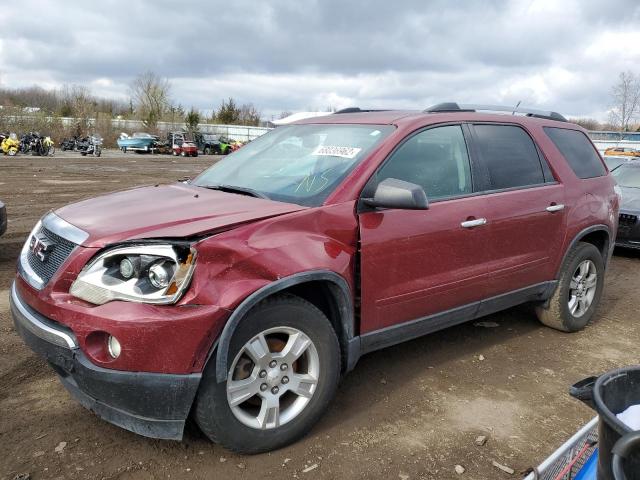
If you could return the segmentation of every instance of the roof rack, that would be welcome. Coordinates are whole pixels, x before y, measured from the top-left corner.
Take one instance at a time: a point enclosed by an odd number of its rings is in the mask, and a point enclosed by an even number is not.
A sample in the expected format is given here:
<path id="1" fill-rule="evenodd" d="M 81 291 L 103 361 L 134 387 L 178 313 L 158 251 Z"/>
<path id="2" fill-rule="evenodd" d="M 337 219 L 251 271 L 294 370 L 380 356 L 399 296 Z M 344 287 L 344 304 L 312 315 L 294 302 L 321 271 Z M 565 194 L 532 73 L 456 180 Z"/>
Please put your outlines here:
<path id="1" fill-rule="evenodd" d="M 519 106 L 519 103 L 516 107 L 508 106 L 487 105 L 475 104 L 458 104 L 454 102 L 446 102 L 434 105 L 424 110 L 425 113 L 460 112 L 473 112 L 480 111 L 503 112 L 510 112 L 513 114 L 525 114 L 526 116 L 553 120 L 567 122 L 567 119 L 562 115 L 556 112 L 533 109 Z"/>
<path id="2" fill-rule="evenodd" d="M 375 112 L 390 111 L 387 109 L 361 109 L 358 107 L 348 107 L 334 112 L 334 114 L 356 113 Z"/>

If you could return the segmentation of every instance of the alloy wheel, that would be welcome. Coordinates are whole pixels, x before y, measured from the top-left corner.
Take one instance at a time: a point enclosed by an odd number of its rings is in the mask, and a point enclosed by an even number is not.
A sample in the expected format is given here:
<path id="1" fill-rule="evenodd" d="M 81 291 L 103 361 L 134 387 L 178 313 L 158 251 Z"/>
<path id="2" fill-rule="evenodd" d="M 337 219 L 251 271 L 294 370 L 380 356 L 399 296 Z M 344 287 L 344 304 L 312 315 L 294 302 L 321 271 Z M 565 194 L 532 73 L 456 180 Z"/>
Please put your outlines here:
<path id="1" fill-rule="evenodd" d="M 235 417 L 246 426 L 257 429 L 273 429 L 285 424 L 299 416 L 313 397 L 316 390 L 320 371 L 320 361 L 316 347 L 308 336 L 298 329 L 283 326 L 265 330 L 246 342 L 232 363 L 226 386 L 228 404 Z"/>
<path id="2" fill-rule="evenodd" d="M 596 267 L 593 261 L 586 259 L 578 265 L 572 277 L 569 288 L 569 298 L 568 303 L 569 311 L 574 317 L 578 318 L 584 315 L 591 305 L 595 296 L 597 288 L 597 272 Z"/>

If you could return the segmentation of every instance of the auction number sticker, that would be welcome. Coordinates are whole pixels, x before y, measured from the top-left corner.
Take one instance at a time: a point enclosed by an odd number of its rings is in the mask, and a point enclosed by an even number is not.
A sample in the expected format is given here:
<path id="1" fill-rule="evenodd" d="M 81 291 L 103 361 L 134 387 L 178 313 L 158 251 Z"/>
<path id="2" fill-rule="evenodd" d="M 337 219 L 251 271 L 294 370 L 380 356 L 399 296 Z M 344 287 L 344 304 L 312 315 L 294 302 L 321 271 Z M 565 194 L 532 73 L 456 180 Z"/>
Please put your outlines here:
<path id="1" fill-rule="evenodd" d="M 363 149 L 359 148 L 351 147 L 333 146 L 318 146 L 312 155 L 323 156 L 333 156 L 345 158 L 352 159 Z"/>

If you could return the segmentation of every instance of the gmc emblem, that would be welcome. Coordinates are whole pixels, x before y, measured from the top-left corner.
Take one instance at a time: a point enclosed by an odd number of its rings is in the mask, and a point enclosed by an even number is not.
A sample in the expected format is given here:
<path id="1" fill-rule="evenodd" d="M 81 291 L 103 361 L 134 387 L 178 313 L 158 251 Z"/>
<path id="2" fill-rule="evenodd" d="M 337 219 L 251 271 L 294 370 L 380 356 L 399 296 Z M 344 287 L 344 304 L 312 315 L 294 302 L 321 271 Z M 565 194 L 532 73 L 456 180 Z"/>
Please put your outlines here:
<path id="1" fill-rule="evenodd" d="M 55 247 L 55 243 L 52 242 L 45 237 L 41 235 L 33 235 L 30 241 L 29 249 L 41 262 L 45 262 L 49 256 L 51 252 Z"/>

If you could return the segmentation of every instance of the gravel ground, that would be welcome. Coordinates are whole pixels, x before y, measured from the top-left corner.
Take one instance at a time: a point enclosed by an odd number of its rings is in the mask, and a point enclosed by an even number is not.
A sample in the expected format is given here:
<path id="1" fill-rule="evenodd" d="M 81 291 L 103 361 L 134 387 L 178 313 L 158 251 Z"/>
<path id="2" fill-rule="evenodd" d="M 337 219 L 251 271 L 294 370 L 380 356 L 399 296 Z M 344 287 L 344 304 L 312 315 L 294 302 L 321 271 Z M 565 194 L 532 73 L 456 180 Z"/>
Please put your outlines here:
<path id="1" fill-rule="evenodd" d="M 84 158 L 74 153 L 45 159 L 27 156 L 0 157 L 0 197 L 8 206 L 9 230 L 0 240 L 0 478 L 12 479 L 19 473 L 29 473 L 32 479 L 56 478 L 121 479 L 189 478 L 197 479 L 282 478 L 496 479 L 520 478 L 520 473 L 543 459 L 594 415 L 590 410 L 567 395 L 569 385 L 586 376 L 638 361 L 637 346 L 640 342 L 640 324 L 637 320 L 640 254 L 617 251 L 607 275 L 607 285 L 596 321 L 581 333 L 565 334 L 540 326 L 530 308 L 519 307 L 483 319 L 496 324 L 491 328 L 466 324 L 369 355 L 344 380 L 329 412 L 305 439 L 280 451 L 254 456 L 239 456 L 209 442 L 191 425 L 182 442 L 158 441 L 141 437 L 105 423 L 71 399 L 48 366 L 25 347 L 13 329 L 8 306 L 8 292 L 20 246 L 35 222 L 48 210 L 85 197 L 137 185 L 171 181 L 197 173 L 213 162 L 215 157 L 182 158 L 105 152 L 101 158 Z M 514 476 L 493 467 L 492 461 L 514 468 Z M 479 434 L 488 437 L 485 445 L 477 446 L 474 441 Z M 456 474 L 456 464 L 464 467 L 466 473 Z"/>

